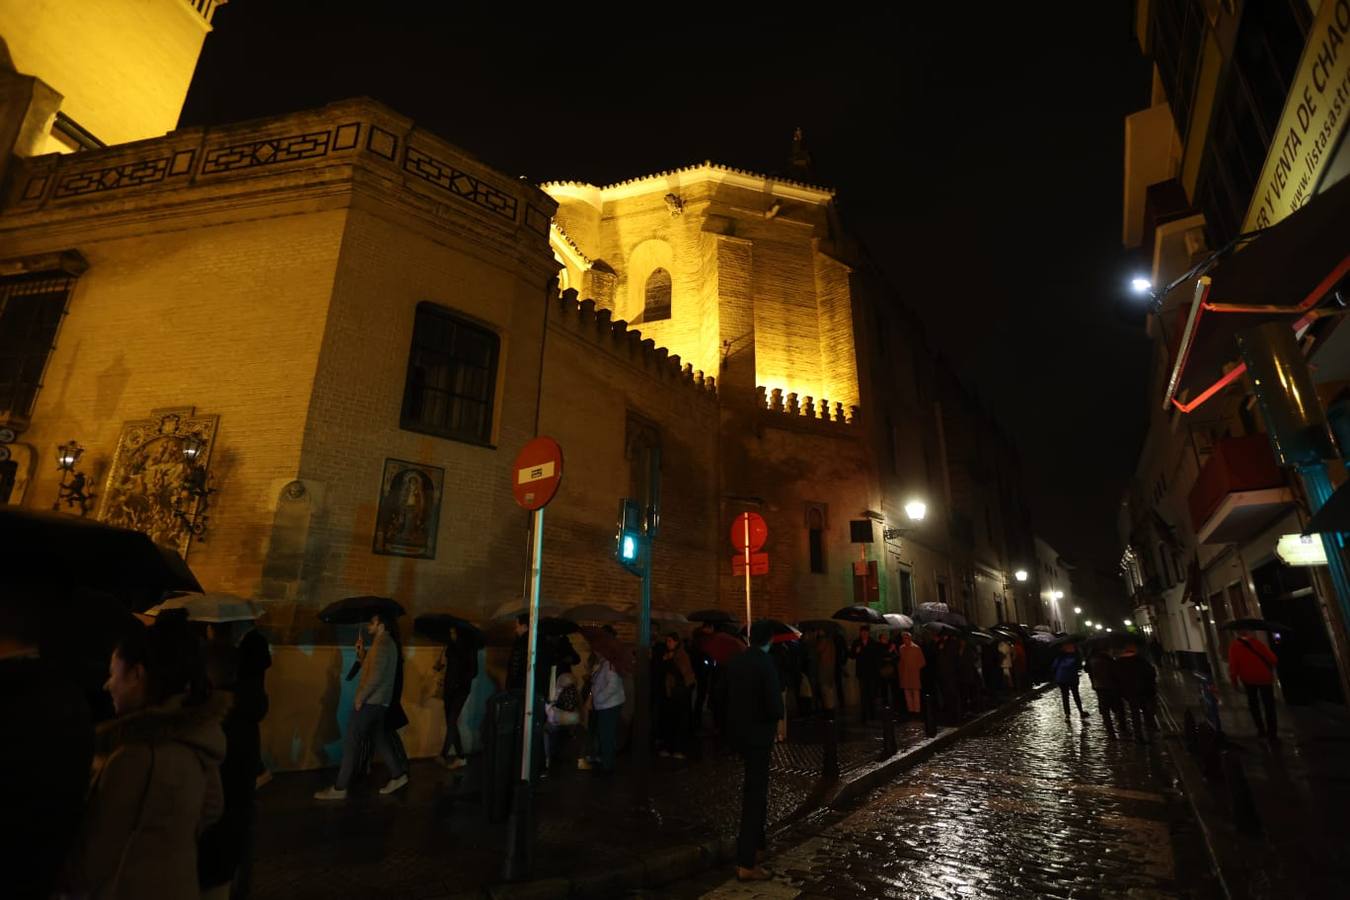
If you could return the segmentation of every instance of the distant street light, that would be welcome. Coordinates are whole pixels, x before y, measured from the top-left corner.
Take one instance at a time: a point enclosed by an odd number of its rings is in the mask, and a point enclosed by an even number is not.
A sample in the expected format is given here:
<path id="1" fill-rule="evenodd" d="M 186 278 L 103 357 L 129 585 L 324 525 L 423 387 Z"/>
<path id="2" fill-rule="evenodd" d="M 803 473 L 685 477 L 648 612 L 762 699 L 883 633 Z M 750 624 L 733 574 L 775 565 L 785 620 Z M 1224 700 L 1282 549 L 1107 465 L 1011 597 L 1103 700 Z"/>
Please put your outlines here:
<path id="1" fill-rule="evenodd" d="M 1104 629 L 1107 632 L 1112 632 L 1113 629 L 1109 627 L 1108 627 Z"/>
<path id="2" fill-rule="evenodd" d="M 1024 569 L 1019 569 L 1014 572 L 1014 578 L 1019 582 L 1026 582 L 1028 579 L 1028 572 Z"/>
<path id="3" fill-rule="evenodd" d="M 1123 624 L 1127 627 L 1131 627 L 1133 624 L 1132 620 L 1128 619 L 1124 619 Z"/>
<path id="4" fill-rule="evenodd" d="M 1152 290 L 1153 285 L 1150 279 L 1142 276 L 1135 276 L 1131 281 L 1131 287 L 1136 294 L 1145 294 Z"/>
<path id="5" fill-rule="evenodd" d="M 904 509 L 907 516 L 911 521 L 916 522 L 922 521 L 926 514 L 926 504 L 921 500 L 913 499 L 905 504 Z"/>
<path id="6" fill-rule="evenodd" d="M 1098 630 L 1103 630 L 1103 625 L 1099 623 L 1095 625 L 1095 629 Z"/>
<path id="7" fill-rule="evenodd" d="M 1085 620 L 1084 625 L 1090 628 L 1094 625 L 1093 624 L 1092 620 Z"/>
<path id="8" fill-rule="evenodd" d="M 1073 611 L 1076 615 L 1082 613 L 1082 608 L 1077 606 L 1075 606 Z"/>
<path id="9" fill-rule="evenodd" d="M 1064 595 L 1062 591 L 1056 590 L 1051 592 L 1051 598 L 1057 601 L 1062 599 Z"/>

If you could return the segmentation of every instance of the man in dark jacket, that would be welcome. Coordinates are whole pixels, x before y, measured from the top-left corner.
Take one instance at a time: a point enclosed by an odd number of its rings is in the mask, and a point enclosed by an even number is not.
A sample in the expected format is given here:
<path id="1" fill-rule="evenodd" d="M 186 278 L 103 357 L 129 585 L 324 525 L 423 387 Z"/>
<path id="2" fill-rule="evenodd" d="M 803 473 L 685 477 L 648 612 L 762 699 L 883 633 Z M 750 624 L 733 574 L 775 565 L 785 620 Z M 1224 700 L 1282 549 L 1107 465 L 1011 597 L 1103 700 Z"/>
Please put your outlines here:
<path id="1" fill-rule="evenodd" d="M 849 655 L 855 662 L 855 674 L 859 682 L 862 709 L 861 720 L 864 724 L 873 718 L 876 695 L 879 687 L 880 672 L 884 651 L 880 644 L 872 640 L 869 627 L 863 624 L 859 631 L 859 636 L 853 643 Z"/>
<path id="2" fill-rule="evenodd" d="M 729 745 L 743 756 L 744 764 L 743 805 L 737 848 L 737 876 L 739 880 L 765 880 L 771 876 L 758 865 L 767 844 L 765 834 L 767 812 L 770 756 L 779 721 L 784 715 L 781 687 L 775 665 L 768 652 L 772 636 L 770 624 L 762 621 L 752 624 L 750 631 L 750 647 L 733 658 L 725 667 L 728 697 L 726 734 Z"/>
<path id="3" fill-rule="evenodd" d="M 1120 730 L 1127 739 L 1131 734 L 1125 715 L 1115 670 L 1115 662 L 1105 647 L 1099 645 L 1093 649 L 1088 661 L 1088 670 L 1091 684 L 1096 694 L 1104 725 L 1110 738 L 1115 738 L 1118 734 L 1112 718 L 1119 724 Z"/>
<path id="4" fill-rule="evenodd" d="M 1148 699 L 1151 686 L 1156 683 L 1156 676 L 1151 665 L 1138 651 L 1137 645 L 1129 642 L 1115 660 L 1114 673 L 1121 699 L 1129 706 L 1136 742 L 1147 743 L 1143 722 L 1144 707 Z"/>

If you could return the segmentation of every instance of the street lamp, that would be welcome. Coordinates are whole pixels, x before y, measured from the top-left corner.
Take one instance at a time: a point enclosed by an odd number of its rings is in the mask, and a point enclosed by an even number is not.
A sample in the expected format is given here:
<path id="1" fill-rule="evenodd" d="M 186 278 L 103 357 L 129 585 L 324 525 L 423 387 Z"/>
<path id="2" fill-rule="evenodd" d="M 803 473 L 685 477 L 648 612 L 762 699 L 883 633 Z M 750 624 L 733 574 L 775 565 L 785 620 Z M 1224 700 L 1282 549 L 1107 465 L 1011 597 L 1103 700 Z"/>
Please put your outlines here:
<path id="1" fill-rule="evenodd" d="M 1144 294 L 1152 291 L 1153 285 L 1150 279 L 1141 275 L 1137 275 L 1131 279 L 1131 288 L 1137 294 Z"/>
<path id="2" fill-rule="evenodd" d="M 1082 612 L 1082 608 L 1077 606 L 1075 606 L 1073 610 L 1076 615 L 1080 615 Z"/>
<path id="3" fill-rule="evenodd" d="M 1084 623 L 1085 626 L 1090 628 L 1093 627 L 1094 622 L 1093 624 L 1092 620 L 1085 620 Z"/>
<path id="4" fill-rule="evenodd" d="M 184 465 L 182 478 L 174 499 L 174 514 L 189 534 L 201 541 L 208 526 L 209 517 L 210 497 L 217 490 L 208 484 L 209 478 L 205 463 L 206 459 L 207 441 L 200 432 L 188 432 L 180 436 L 180 450 Z"/>
<path id="5" fill-rule="evenodd" d="M 919 522 L 923 520 L 926 514 L 926 503 L 918 499 L 912 499 L 904 505 L 904 511 L 911 522 Z"/>
<path id="6" fill-rule="evenodd" d="M 87 476 L 76 468 L 80 459 L 85 451 L 75 440 L 58 445 L 56 453 L 56 463 L 61 474 L 61 479 L 58 486 L 58 495 L 52 506 L 52 510 L 58 510 L 62 502 L 73 507 L 78 507 L 81 516 L 86 515 L 90 504 L 94 498 L 94 494 L 86 490 Z"/>
<path id="7" fill-rule="evenodd" d="M 1057 601 L 1062 599 L 1064 595 L 1062 591 L 1056 590 L 1051 592 L 1051 598 Z"/>
<path id="8" fill-rule="evenodd" d="M 1112 628 L 1110 627 L 1106 627 L 1105 630 L 1107 632 L 1112 632 Z"/>
<path id="9" fill-rule="evenodd" d="M 1014 572 L 1014 579 L 1019 582 L 1026 582 L 1029 576 L 1027 571 L 1024 569 L 1019 569 Z"/>
<path id="10" fill-rule="evenodd" d="M 1123 620 L 1123 624 L 1127 627 L 1131 627 L 1133 624 L 1132 620 L 1127 618 Z"/>
<path id="11" fill-rule="evenodd" d="M 1103 630 L 1104 626 L 1102 624 L 1098 623 L 1094 626 L 1096 630 Z"/>

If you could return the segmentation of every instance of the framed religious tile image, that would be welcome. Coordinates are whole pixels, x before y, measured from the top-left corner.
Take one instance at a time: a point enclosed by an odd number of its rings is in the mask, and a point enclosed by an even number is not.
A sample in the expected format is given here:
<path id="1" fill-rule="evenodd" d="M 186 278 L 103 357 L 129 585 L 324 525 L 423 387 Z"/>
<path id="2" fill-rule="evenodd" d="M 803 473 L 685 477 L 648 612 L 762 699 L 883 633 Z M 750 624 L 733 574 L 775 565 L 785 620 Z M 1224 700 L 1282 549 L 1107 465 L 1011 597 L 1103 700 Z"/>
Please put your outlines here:
<path id="1" fill-rule="evenodd" d="M 391 458 L 385 461 L 372 551 L 376 554 L 429 559 L 435 558 L 440 506 L 445 469 Z"/>

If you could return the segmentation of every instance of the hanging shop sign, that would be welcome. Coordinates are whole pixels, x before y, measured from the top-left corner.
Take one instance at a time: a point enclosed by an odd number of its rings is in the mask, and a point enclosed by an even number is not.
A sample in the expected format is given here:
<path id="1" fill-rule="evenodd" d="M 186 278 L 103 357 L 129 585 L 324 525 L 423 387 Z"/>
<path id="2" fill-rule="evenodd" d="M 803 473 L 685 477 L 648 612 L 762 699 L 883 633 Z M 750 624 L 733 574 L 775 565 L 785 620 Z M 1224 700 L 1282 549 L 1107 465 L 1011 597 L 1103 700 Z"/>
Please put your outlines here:
<path id="1" fill-rule="evenodd" d="M 1321 535 L 1284 534 L 1278 539 L 1276 550 L 1277 555 L 1286 565 L 1297 566 L 1324 566 L 1328 564 L 1323 541 Z"/>
<path id="2" fill-rule="evenodd" d="M 1279 123 L 1242 229 L 1245 233 L 1274 224 L 1305 204 L 1316 192 L 1329 161 L 1334 156 L 1350 110 L 1350 0 L 1323 0 L 1309 35 Z"/>

